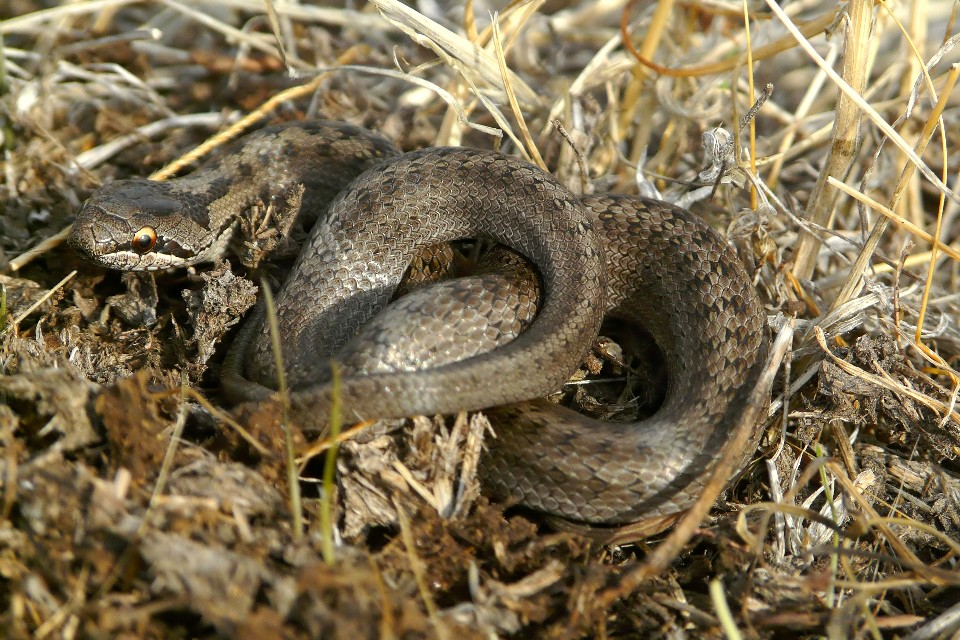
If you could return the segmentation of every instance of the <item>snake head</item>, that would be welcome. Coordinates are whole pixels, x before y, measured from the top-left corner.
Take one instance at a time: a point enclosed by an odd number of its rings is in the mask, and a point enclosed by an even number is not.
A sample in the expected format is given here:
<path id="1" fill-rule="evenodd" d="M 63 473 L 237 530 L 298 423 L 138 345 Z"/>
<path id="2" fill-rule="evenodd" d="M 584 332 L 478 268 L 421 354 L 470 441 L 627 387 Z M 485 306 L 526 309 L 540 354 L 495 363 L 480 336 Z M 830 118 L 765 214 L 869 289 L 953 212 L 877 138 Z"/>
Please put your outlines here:
<path id="1" fill-rule="evenodd" d="M 179 192 L 169 183 L 137 179 L 118 181 L 102 187 L 89 198 L 81 208 L 68 238 L 69 244 L 85 258 L 107 268 L 126 270 L 148 271 L 184 267 L 215 258 L 217 252 L 222 253 L 229 240 L 229 233 L 216 235 L 207 228 L 192 209 L 190 196 Z"/>

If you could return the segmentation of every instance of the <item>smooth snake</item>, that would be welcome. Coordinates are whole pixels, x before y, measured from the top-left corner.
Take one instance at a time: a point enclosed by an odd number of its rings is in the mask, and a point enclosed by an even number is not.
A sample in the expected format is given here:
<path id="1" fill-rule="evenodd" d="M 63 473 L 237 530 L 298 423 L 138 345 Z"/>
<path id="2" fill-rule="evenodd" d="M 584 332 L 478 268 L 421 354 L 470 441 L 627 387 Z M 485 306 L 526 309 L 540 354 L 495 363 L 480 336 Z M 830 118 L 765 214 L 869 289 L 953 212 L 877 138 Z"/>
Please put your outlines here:
<path id="1" fill-rule="evenodd" d="M 107 267 L 131 270 L 163 269 L 212 260 L 226 252 L 246 211 L 302 200 L 302 215 L 320 216 L 276 300 L 293 420 L 308 431 L 325 428 L 331 401 L 329 359 L 363 362 L 346 371 L 339 389 L 345 420 L 361 420 L 486 409 L 496 432 L 481 463 L 481 479 L 490 493 L 569 520 L 601 524 L 671 519 L 695 501 L 755 385 L 767 348 L 764 313 L 743 265 L 721 237 L 692 213 L 661 201 L 616 195 L 576 196 L 530 163 L 493 152 L 461 148 L 431 148 L 404 154 L 379 135 L 342 123 L 310 121 L 265 128 L 236 142 L 229 153 L 186 176 L 169 181 L 123 180 L 99 188 L 80 210 L 69 241 L 81 254 Z M 655 339 L 667 363 L 668 383 L 664 402 L 651 418 L 624 424 L 597 421 L 540 398 L 562 386 L 590 350 L 605 314 L 642 325 Z M 506 276 L 487 274 L 425 286 L 411 309 L 394 307 L 355 338 L 359 329 L 386 306 L 417 252 L 461 238 L 486 238 L 511 248 L 537 266 L 543 299 L 532 322 L 516 320 L 533 295 Z M 256 317 L 241 332 L 251 344 L 240 351 L 244 377 L 276 389 L 274 362 L 262 317 Z M 463 334 L 490 338 L 483 347 L 460 346 Z M 276 396 L 260 401 L 259 412 L 276 413 Z M 416 331 L 396 328 L 411 313 Z M 356 357 L 340 350 L 349 343 L 353 351 L 377 347 Z M 377 360 L 400 351 L 404 354 L 385 365 Z M 519 323 L 530 326 L 514 338 Z"/>

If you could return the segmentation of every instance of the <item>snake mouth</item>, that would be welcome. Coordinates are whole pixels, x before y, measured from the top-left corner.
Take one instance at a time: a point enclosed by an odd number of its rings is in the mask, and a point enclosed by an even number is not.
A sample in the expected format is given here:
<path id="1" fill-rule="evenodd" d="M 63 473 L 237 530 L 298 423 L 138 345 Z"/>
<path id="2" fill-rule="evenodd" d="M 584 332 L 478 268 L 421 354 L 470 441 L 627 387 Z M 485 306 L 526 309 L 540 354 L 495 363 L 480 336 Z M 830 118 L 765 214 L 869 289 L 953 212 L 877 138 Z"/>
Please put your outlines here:
<path id="1" fill-rule="evenodd" d="M 145 271 L 153 271 L 191 266 L 205 258 L 197 253 L 195 247 L 172 238 L 163 231 L 168 225 L 154 227 L 155 222 L 142 215 L 126 217 L 115 213 L 108 206 L 87 202 L 80 210 L 67 239 L 67 244 L 85 260 L 109 269 Z"/>
<path id="2" fill-rule="evenodd" d="M 133 234 L 115 227 L 95 220 L 80 224 L 75 222 L 67 239 L 67 244 L 84 259 L 102 267 L 123 270 L 159 270 L 179 266 L 175 260 L 170 260 L 159 254 L 139 254 L 132 250 L 130 241 L 122 242 L 117 239 L 121 235 L 125 237 Z M 97 209 L 99 215 L 107 215 L 102 209 Z M 87 213 L 85 208 L 80 215 Z"/>

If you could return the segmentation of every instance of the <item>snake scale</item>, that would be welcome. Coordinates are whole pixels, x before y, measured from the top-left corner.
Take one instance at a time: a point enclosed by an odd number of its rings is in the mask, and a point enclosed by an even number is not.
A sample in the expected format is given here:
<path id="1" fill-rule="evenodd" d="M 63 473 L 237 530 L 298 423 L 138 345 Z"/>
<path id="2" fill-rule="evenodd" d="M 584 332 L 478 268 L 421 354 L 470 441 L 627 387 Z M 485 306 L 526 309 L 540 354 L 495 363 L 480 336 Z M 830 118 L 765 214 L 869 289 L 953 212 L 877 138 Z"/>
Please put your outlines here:
<path id="1" fill-rule="evenodd" d="M 417 351 L 407 364 L 346 373 L 339 391 L 345 419 L 356 420 L 487 409 L 496 433 L 481 461 L 481 479 L 489 493 L 562 518 L 591 523 L 614 524 L 669 517 L 688 508 L 704 485 L 757 380 L 766 354 L 765 316 L 746 271 L 720 236 L 689 212 L 661 201 L 614 195 L 576 197 L 551 176 L 525 161 L 488 151 L 460 148 L 430 148 L 403 154 L 379 135 L 342 123 L 310 121 L 265 128 L 238 141 L 227 154 L 184 177 L 165 182 L 125 179 L 102 187 L 82 206 L 70 242 L 84 257 L 117 269 L 162 269 L 211 260 L 225 252 L 245 210 L 288 201 L 301 185 L 304 216 L 321 214 L 275 302 L 294 420 L 307 429 L 324 429 L 331 404 L 330 359 L 350 359 L 339 351 L 388 303 L 410 262 L 425 248 L 461 238 L 486 238 L 515 250 L 537 267 L 543 300 L 529 327 L 514 339 L 518 299 L 530 300 L 522 290 L 503 302 L 489 279 L 463 285 L 439 283 L 423 297 L 432 309 L 396 312 L 359 342 L 395 342 L 397 317 L 412 312 L 420 332 L 408 335 L 406 349 L 435 334 L 441 345 L 422 348 L 439 357 L 430 368 L 416 368 Z M 562 386 L 587 355 L 605 314 L 640 324 L 653 336 L 667 360 L 668 380 L 665 401 L 652 417 L 628 424 L 599 422 L 539 398 Z M 243 377 L 276 389 L 276 373 L 264 322 L 254 317 L 243 331 Z M 478 334 L 495 334 L 493 350 L 458 350 L 459 331 L 446 331 L 448 307 L 459 307 Z M 260 413 L 276 412 L 275 395 L 258 403 Z"/>

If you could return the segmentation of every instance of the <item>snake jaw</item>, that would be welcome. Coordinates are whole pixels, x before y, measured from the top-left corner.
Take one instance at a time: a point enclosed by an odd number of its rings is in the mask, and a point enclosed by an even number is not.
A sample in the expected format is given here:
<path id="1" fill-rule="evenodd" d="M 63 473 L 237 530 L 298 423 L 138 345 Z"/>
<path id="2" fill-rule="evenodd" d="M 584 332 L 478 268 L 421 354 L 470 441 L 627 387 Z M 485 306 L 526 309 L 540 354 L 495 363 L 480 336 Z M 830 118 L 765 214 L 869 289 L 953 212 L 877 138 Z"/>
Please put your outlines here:
<path id="1" fill-rule="evenodd" d="M 85 259 L 106 268 L 128 271 L 153 271 L 184 266 L 191 264 L 176 256 L 158 252 L 157 248 L 163 240 L 163 236 L 158 236 L 153 248 L 147 251 L 135 251 L 133 242 L 136 234 L 141 233 L 142 229 L 125 232 L 126 223 L 111 225 L 100 222 L 93 222 L 82 225 L 75 224 L 68 238 L 68 244 Z M 106 212 L 100 209 L 100 214 L 105 216 Z M 127 238 L 125 243 L 119 238 Z"/>

